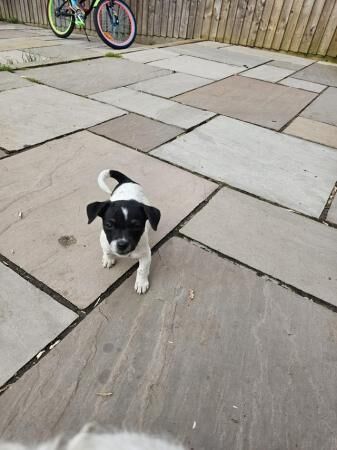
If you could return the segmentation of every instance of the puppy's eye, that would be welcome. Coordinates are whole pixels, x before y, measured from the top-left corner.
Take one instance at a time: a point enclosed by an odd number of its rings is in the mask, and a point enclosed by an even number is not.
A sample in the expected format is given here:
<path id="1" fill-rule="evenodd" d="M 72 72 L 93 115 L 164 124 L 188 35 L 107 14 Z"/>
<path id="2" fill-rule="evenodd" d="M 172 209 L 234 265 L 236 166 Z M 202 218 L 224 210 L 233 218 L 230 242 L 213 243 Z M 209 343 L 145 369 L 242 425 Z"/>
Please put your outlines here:
<path id="1" fill-rule="evenodd" d="M 142 223 L 140 221 L 136 220 L 131 220 L 131 222 L 130 223 L 132 228 L 140 228 L 142 227 Z"/>
<path id="2" fill-rule="evenodd" d="M 116 221 L 114 220 L 107 220 L 109 221 L 105 222 L 104 226 L 106 227 L 104 228 L 110 229 L 114 228 L 115 224 L 116 226 Z"/>

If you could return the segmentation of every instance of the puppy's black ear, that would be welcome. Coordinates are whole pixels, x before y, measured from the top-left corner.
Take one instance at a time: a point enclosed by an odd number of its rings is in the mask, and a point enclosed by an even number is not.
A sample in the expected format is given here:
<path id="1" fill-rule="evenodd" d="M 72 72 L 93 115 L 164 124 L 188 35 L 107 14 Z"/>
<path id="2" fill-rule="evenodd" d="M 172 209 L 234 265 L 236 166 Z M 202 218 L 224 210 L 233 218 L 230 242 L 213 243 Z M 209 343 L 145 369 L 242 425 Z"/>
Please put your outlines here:
<path id="1" fill-rule="evenodd" d="M 154 207 L 146 205 L 143 205 L 146 216 L 148 219 L 152 228 L 157 231 L 157 227 L 160 220 L 161 216 L 160 210 Z"/>
<path id="2" fill-rule="evenodd" d="M 89 224 L 98 216 L 102 217 L 105 211 L 109 204 L 109 200 L 104 202 L 95 202 L 87 205 L 87 209 L 88 223 Z"/>

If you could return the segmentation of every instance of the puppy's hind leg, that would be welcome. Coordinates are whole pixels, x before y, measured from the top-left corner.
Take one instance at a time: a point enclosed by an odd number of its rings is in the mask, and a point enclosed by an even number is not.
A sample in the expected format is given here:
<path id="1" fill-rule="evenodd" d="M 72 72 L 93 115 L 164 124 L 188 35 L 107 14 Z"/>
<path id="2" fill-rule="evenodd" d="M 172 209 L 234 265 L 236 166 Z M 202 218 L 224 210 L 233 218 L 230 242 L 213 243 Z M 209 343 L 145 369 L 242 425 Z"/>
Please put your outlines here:
<path id="1" fill-rule="evenodd" d="M 146 254 L 139 259 L 139 266 L 137 270 L 137 273 L 135 285 L 135 289 L 138 294 L 144 294 L 149 288 L 149 282 L 148 278 L 150 269 L 151 261 L 151 251 L 149 247 L 146 253 Z"/>

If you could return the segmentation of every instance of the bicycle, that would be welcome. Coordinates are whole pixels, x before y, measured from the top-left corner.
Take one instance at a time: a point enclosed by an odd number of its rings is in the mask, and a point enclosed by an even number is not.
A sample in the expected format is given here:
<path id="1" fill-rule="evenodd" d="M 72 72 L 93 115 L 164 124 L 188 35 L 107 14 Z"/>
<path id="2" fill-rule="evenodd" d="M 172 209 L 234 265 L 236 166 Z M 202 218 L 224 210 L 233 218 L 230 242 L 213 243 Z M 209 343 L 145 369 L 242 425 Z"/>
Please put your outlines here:
<path id="1" fill-rule="evenodd" d="M 79 3 L 85 14 L 85 19 L 93 12 L 94 25 L 97 33 L 104 43 L 114 49 L 123 49 L 127 48 L 134 42 L 136 35 L 136 21 L 133 13 L 127 4 L 122 0 L 92 0 L 88 9 L 83 6 L 86 0 L 81 0 Z M 49 24 L 55 35 L 61 38 L 68 38 L 73 31 L 75 26 L 75 13 L 71 7 L 69 0 L 48 0 L 47 7 L 47 15 Z"/>

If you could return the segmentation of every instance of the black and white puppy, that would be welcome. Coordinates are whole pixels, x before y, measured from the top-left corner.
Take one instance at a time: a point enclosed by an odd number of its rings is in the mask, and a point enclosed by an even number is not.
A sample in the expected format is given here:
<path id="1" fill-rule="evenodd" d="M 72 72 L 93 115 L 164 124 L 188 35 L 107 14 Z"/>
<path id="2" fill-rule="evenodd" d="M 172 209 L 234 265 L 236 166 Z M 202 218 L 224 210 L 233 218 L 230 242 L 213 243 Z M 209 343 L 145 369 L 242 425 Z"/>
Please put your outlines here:
<path id="1" fill-rule="evenodd" d="M 98 216 L 102 218 L 103 226 L 100 237 L 100 241 L 103 252 L 103 257 L 102 261 L 103 267 L 108 268 L 112 267 L 115 263 L 115 257 L 130 257 L 139 260 L 139 267 L 137 273 L 135 285 L 135 289 L 138 294 L 143 294 L 149 289 L 149 281 L 148 279 L 151 261 L 151 251 L 148 238 L 149 224 L 156 231 L 161 216 L 160 211 L 156 208 L 151 206 L 141 186 L 120 172 L 112 170 L 103 170 L 98 177 L 98 184 L 100 188 L 111 196 L 109 201 L 91 203 L 87 207 L 88 222 L 89 224 Z M 118 182 L 117 186 L 112 192 L 104 181 L 108 178 L 113 178 Z"/>

